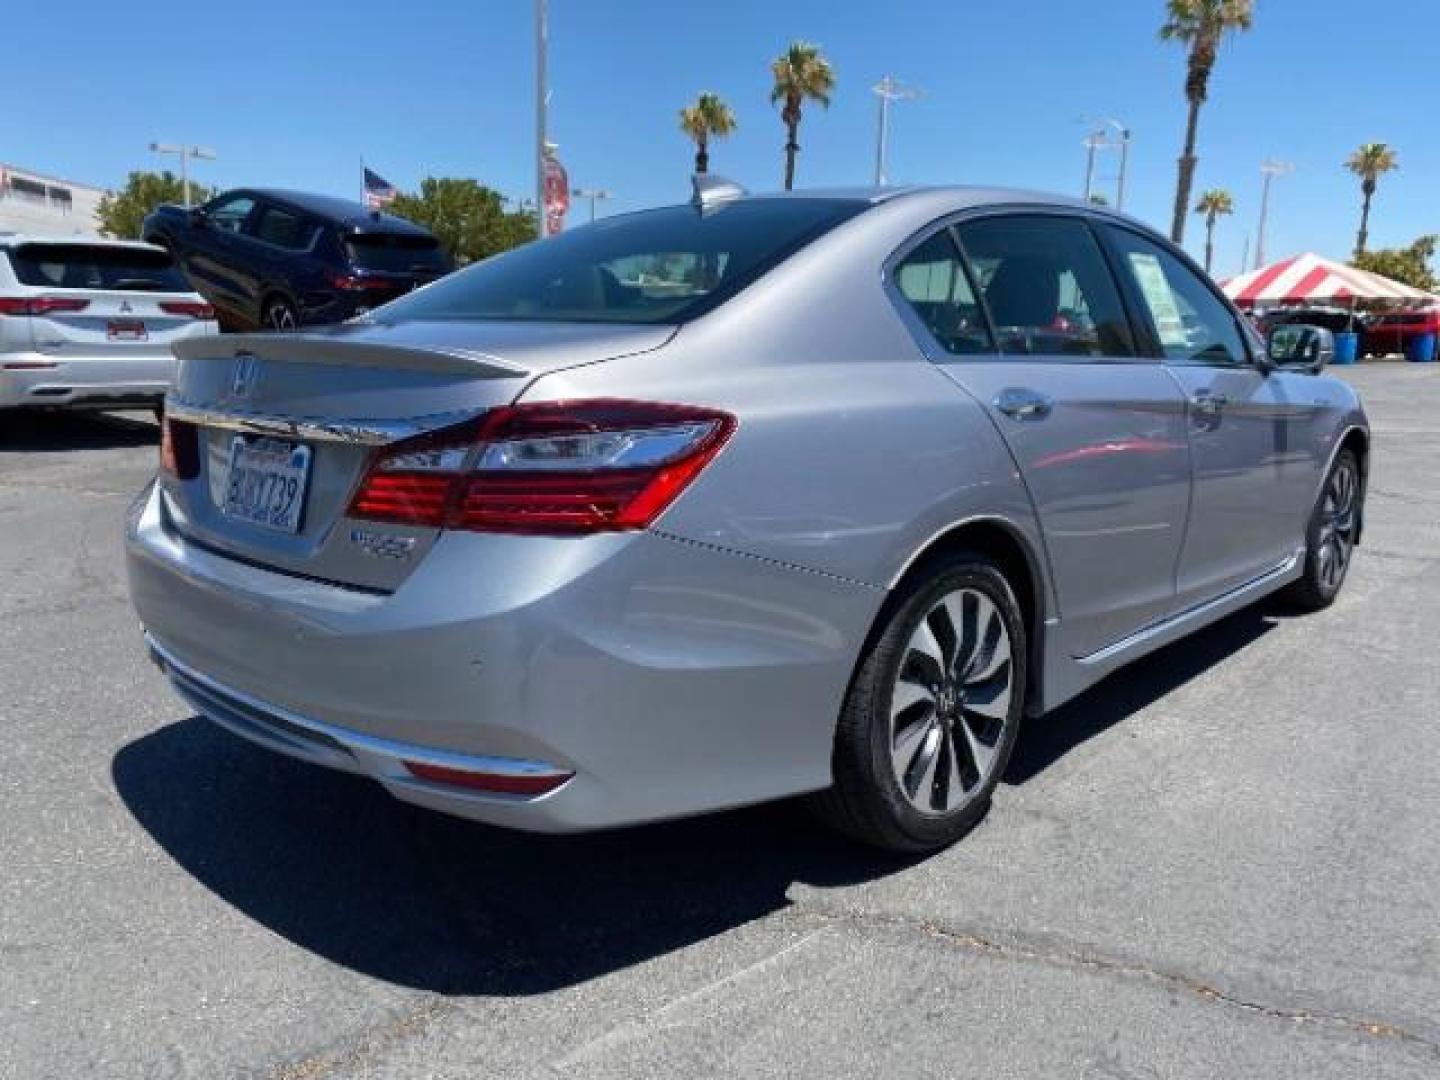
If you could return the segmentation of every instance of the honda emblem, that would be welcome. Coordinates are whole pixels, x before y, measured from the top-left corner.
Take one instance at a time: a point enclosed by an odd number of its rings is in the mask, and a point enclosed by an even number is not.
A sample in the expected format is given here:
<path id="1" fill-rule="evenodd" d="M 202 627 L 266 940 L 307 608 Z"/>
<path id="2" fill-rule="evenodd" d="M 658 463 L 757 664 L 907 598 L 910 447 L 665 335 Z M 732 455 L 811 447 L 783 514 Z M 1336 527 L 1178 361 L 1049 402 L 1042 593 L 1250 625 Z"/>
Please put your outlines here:
<path id="1" fill-rule="evenodd" d="M 252 353 L 238 353 L 235 358 L 230 388 L 230 396 L 237 399 L 249 397 L 258 381 L 260 373 L 260 359 Z"/>

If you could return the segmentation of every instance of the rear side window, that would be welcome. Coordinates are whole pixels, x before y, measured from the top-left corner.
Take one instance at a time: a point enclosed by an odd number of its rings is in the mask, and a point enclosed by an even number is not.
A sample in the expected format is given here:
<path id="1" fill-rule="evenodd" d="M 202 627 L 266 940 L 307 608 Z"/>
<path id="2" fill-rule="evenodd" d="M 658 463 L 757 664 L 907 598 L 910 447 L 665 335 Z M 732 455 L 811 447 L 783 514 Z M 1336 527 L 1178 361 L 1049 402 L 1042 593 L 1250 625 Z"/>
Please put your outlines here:
<path id="1" fill-rule="evenodd" d="M 1137 294 L 1142 298 L 1149 319 L 1167 360 L 1173 363 L 1218 364 L 1238 365 L 1248 362 L 1248 354 L 1237 321 L 1230 310 L 1203 281 L 1168 250 L 1131 231 L 1106 226 L 1121 258 L 1122 272 L 1128 274 Z"/>
<path id="2" fill-rule="evenodd" d="M 825 232 L 863 210 L 868 204 L 854 200 L 794 198 L 742 200 L 701 211 L 689 205 L 616 216 L 495 256 L 377 310 L 375 317 L 386 320 L 429 319 L 486 319 L 535 322 L 678 323 L 694 318 L 723 302 L 773 266 Z"/>
<path id="3" fill-rule="evenodd" d="M 10 259 L 20 284 L 45 288 L 180 292 L 190 292 L 189 285 L 166 252 L 139 248 L 73 243 L 21 244 L 10 251 Z"/>
<path id="4" fill-rule="evenodd" d="M 275 206 L 265 206 L 260 213 L 254 229 L 256 238 L 272 245 L 294 251 L 308 249 L 314 236 L 315 226 L 297 213 Z"/>
<path id="5" fill-rule="evenodd" d="M 925 241 L 896 266 L 893 273 L 894 284 L 940 346 L 952 355 L 969 355 L 993 353 L 996 349 L 949 230 L 943 229 Z"/>
<path id="6" fill-rule="evenodd" d="M 436 240 L 432 237 L 389 234 L 356 234 L 345 238 L 344 243 L 347 259 L 357 268 L 387 272 L 442 272 L 449 269 L 449 261 Z"/>
<path id="7" fill-rule="evenodd" d="M 961 242 L 984 297 L 1002 352 L 1009 354 L 1062 355 L 1087 357 L 1133 357 L 1135 351 L 1129 323 L 1112 277 L 1094 235 L 1082 220 L 1030 214 L 979 219 L 959 226 Z"/>

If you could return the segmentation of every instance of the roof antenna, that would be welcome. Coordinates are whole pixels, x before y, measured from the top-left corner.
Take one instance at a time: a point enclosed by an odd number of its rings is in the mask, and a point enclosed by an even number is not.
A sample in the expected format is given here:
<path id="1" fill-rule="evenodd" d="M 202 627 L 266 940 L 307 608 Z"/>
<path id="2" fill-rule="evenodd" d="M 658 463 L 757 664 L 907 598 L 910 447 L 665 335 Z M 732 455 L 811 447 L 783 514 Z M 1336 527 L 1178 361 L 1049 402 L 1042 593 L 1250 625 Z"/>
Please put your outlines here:
<path id="1" fill-rule="evenodd" d="M 738 183 L 716 175 L 696 173 L 692 175 L 692 193 L 691 204 L 703 213 L 713 209 L 724 203 L 748 195 L 747 190 Z"/>

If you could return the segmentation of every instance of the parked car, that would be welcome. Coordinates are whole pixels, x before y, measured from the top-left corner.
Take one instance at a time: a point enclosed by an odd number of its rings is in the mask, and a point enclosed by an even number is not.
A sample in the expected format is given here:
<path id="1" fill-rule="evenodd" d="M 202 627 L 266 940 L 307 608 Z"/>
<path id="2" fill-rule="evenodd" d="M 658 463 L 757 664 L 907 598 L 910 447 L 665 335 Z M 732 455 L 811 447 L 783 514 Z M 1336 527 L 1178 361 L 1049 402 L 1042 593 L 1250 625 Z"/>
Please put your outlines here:
<path id="1" fill-rule="evenodd" d="M 952 842 L 977 820 L 1004 770 L 1018 729 L 1132 660 L 1283 587 L 1297 604 L 1320 608 L 1335 599 L 1359 537 L 1370 434 L 1356 393 L 1324 374 L 1327 331 L 1290 332 L 1273 360 L 1211 281 L 1173 244 L 1131 219 L 1079 202 L 987 189 L 917 189 L 748 197 L 712 178 L 690 204 L 614 217 L 482 262 L 345 326 L 278 338 L 261 335 L 183 344 L 157 481 L 136 507 L 127 532 L 130 588 L 154 657 L 188 703 L 230 731 L 287 755 L 373 777 L 401 799 L 482 821 L 534 830 L 571 831 L 681 816 L 806 792 L 833 823 L 878 846 L 917 851 Z"/>
<path id="2" fill-rule="evenodd" d="M 298 326 L 338 322 L 357 316 L 448 273 L 454 267 L 433 235 L 402 218 L 369 210 L 359 203 L 335 197 L 265 189 L 227 191 L 195 209 L 164 204 L 145 219 L 142 232 L 146 240 L 171 250 L 193 286 L 215 306 L 226 329 L 294 330 Z"/>
<path id="3" fill-rule="evenodd" d="M 1440 335 L 1440 306 L 1424 309 L 1383 313 L 1373 316 L 1367 323 L 1363 341 L 1364 354 L 1378 356 L 1405 353 L 1413 341 L 1422 334 Z"/>
<path id="4" fill-rule="evenodd" d="M 1322 327 L 1335 334 L 1347 332 L 1363 333 L 1363 316 L 1347 308 L 1328 306 L 1293 307 L 1273 308 L 1259 315 L 1257 323 L 1262 332 L 1267 334 L 1277 326 L 1286 325 L 1305 325 Z"/>
<path id="5" fill-rule="evenodd" d="M 0 408 L 86 408 L 157 407 L 172 380 L 176 362 L 170 348 L 178 341 L 217 333 L 213 308 L 190 288 L 163 249 L 141 243 L 71 238 L 61 240 L 0 233 Z"/>

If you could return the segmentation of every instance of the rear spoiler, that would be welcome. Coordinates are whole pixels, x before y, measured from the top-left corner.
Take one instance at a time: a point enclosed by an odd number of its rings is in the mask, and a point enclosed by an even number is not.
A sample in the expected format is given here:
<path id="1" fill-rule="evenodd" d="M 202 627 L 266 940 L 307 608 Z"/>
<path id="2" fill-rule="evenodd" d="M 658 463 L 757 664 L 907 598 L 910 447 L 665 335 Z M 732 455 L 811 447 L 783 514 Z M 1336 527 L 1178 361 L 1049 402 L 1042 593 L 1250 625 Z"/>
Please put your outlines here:
<path id="1" fill-rule="evenodd" d="M 214 360 L 228 362 L 244 355 L 274 361 L 292 361 L 343 366 L 396 368 L 412 371 L 483 378 L 513 378 L 529 375 L 528 369 L 481 351 L 446 347 L 431 348 L 375 342 L 349 337 L 343 332 L 327 334 L 230 334 L 187 338 L 172 346 L 175 356 L 184 361 Z"/>

